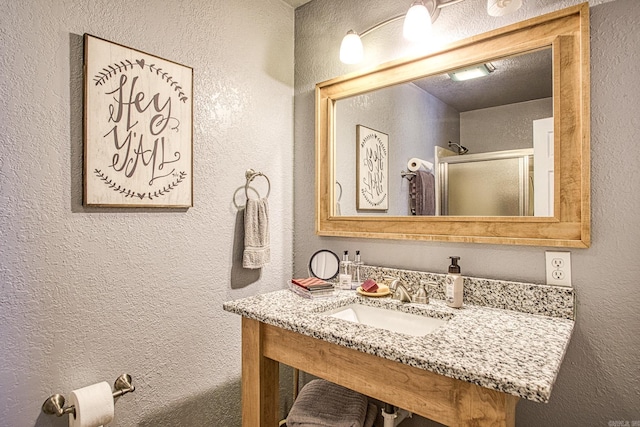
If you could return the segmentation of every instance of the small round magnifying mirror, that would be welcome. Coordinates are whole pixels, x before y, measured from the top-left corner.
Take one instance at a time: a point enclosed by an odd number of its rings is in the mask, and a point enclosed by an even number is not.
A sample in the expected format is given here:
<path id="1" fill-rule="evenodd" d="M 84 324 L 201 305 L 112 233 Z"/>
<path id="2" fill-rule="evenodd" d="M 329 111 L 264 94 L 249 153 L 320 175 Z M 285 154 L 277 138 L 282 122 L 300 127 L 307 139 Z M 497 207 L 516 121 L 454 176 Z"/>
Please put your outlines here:
<path id="1" fill-rule="evenodd" d="M 309 266 L 309 274 L 314 277 L 324 280 L 330 280 L 336 277 L 339 272 L 340 261 L 338 255 L 331 251 L 326 249 L 322 249 L 313 254 L 310 259 Z"/>

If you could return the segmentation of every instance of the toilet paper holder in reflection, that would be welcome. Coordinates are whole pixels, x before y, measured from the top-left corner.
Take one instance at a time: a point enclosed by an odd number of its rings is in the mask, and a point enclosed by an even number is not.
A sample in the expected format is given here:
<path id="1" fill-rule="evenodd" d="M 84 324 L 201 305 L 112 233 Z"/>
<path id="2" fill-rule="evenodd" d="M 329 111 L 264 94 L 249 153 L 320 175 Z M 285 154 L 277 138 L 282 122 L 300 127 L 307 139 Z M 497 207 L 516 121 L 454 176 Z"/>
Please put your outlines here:
<path id="1" fill-rule="evenodd" d="M 55 415 L 59 417 L 65 414 L 75 414 L 75 407 L 72 405 L 64 408 L 65 398 L 60 394 L 54 394 L 45 401 L 42 406 L 42 411 L 47 414 L 51 415 Z M 112 393 L 114 400 L 123 395 L 135 391 L 135 386 L 132 385 L 132 377 L 128 374 L 122 374 L 114 381 L 114 387 L 116 390 Z"/>

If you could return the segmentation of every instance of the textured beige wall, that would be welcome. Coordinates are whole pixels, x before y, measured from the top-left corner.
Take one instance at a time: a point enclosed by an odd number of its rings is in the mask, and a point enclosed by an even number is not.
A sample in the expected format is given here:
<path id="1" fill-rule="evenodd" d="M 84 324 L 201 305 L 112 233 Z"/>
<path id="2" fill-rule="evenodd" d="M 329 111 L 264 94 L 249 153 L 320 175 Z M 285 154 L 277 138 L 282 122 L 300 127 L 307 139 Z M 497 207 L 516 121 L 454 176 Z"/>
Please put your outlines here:
<path id="1" fill-rule="evenodd" d="M 0 5 L 0 317 L 0 426 L 66 426 L 68 421 L 40 414 L 40 408 L 46 397 L 105 380 L 111 383 L 122 371 L 132 374 L 138 390 L 116 403 L 116 419 L 109 427 L 240 426 L 240 317 L 222 311 L 223 301 L 281 288 L 292 271 L 293 57 L 294 9 L 278 0 L 239 2 L 235 0 L 145 1 L 109 0 L 1 0 Z M 194 67 L 194 208 L 184 210 L 85 209 L 82 205 L 82 37 L 85 32 Z M 241 269 L 241 223 L 233 201 L 234 192 L 245 183 L 244 172 L 248 167 L 266 172 L 271 181 L 271 264 L 260 272 Z"/>
<path id="2" fill-rule="evenodd" d="M 639 421 L 640 381 L 640 337 L 637 332 L 640 321 L 640 260 L 640 198 L 638 194 L 640 179 L 638 135 L 640 131 L 640 76 L 638 72 L 640 37 L 640 3 L 636 0 L 591 1 L 592 139 L 592 248 L 572 251 L 573 283 L 577 293 L 577 324 L 549 404 L 521 401 L 518 406 L 517 426 L 610 426 L 609 421 Z M 445 272 L 449 255 L 461 255 L 462 273 L 474 276 L 545 283 L 545 248 L 318 237 L 314 235 L 314 83 L 410 53 L 411 48 L 401 40 L 401 23 L 389 25 L 363 38 L 366 60 L 361 66 L 342 65 L 338 59 L 340 40 L 349 28 L 361 31 L 380 21 L 405 11 L 409 3 L 392 0 L 315 0 L 296 10 L 295 160 L 295 271 L 300 274 L 304 271 L 308 257 L 317 249 L 324 247 L 337 251 L 361 249 L 364 261 L 375 265 Z M 514 22 L 579 3 L 573 0 L 527 0 L 517 13 L 501 18 L 490 18 L 484 11 L 485 0 L 467 0 L 444 9 L 434 26 L 437 42 L 457 40 Z M 401 425 L 423 427 L 431 424 L 416 417 Z"/>

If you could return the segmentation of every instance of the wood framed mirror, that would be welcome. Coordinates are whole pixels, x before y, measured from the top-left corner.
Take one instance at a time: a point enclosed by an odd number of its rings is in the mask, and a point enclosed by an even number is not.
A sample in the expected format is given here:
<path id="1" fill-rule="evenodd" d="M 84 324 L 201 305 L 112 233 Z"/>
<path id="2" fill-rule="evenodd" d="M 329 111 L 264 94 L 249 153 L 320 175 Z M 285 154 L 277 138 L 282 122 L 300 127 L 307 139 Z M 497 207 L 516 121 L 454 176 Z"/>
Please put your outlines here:
<path id="1" fill-rule="evenodd" d="M 527 245 L 582 248 L 590 246 L 590 148 L 589 5 L 585 3 L 462 40 L 429 55 L 394 61 L 381 65 L 370 71 L 353 73 L 316 84 L 316 234 L 326 236 Z M 373 93 L 409 83 L 417 87 L 417 82 L 430 77 L 448 74 L 477 65 L 497 62 L 545 50 L 550 51 L 552 96 L 549 100 L 553 115 L 551 144 L 550 211 L 542 215 L 508 216 L 464 216 L 446 215 L 436 212 L 432 215 L 399 215 L 392 211 L 343 212 L 337 197 L 355 197 L 356 179 L 354 171 L 353 181 L 337 182 L 338 172 L 343 175 L 341 144 L 355 152 L 356 140 L 339 136 L 337 123 L 343 120 L 337 113 L 338 102 L 364 96 L 368 99 Z M 389 176 L 400 176 L 402 170 L 390 164 L 382 179 L 389 191 L 389 197 L 397 197 L 394 192 L 395 184 L 389 185 Z M 402 144 L 390 131 L 388 138 L 389 156 L 408 157 L 406 153 L 398 155 L 392 151 Z M 359 123 L 385 134 L 386 129 L 379 129 L 376 123 Z M 446 146 L 447 140 L 424 142 L 436 147 Z"/>

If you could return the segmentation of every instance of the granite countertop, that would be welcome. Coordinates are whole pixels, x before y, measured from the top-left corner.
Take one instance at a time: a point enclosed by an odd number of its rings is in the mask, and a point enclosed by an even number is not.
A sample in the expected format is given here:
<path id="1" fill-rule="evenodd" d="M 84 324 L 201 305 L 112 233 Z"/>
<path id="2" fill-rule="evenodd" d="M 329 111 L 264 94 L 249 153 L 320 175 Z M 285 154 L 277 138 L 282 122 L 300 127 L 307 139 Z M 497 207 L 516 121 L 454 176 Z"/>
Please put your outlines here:
<path id="1" fill-rule="evenodd" d="M 573 320 L 468 304 L 459 309 L 451 309 L 442 301 L 432 299 L 429 305 L 398 302 L 387 297 L 369 298 L 360 296 L 353 291 L 339 291 L 335 297 L 324 299 L 306 299 L 288 290 L 283 290 L 223 303 L 223 308 L 227 311 L 305 335 L 429 371 L 538 402 L 547 402 L 572 333 Z M 447 324 L 424 336 L 418 337 L 388 331 L 327 316 L 322 312 L 354 302 L 447 319 Z"/>

